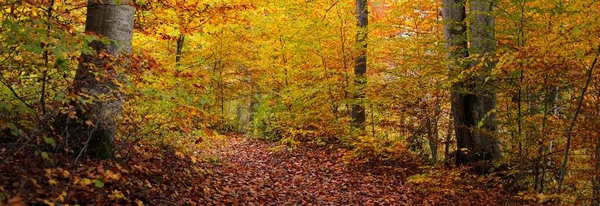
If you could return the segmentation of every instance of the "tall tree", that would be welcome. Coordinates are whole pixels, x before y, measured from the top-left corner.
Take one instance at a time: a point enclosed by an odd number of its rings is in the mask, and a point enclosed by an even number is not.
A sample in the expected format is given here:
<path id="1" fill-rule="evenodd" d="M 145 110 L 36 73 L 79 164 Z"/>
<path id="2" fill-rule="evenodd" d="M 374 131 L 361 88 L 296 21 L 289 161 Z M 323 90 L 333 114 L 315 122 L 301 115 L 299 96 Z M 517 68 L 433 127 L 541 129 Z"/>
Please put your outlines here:
<path id="1" fill-rule="evenodd" d="M 442 0 L 442 15 L 444 23 L 443 27 L 444 33 L 445 47 L 448 51 L 447 58 L 450 77 L 454 77 L 462 71 L 468 69 L 469 66 L 465 59 L 469 56 L 468 49 L 466 23 L 465 21 L 466 17 L 465 0 Z M 461 140 L 470 135 L 467 127 L 465 127 L 465 118 L 463 114 L 468 111 L 462 111 L 466 108 L 460 107 L 464 104 L 462 102 L 466 95 L 461 91 L 464 86 L 462 81 L 460 81 L 451 86 L 451 103 L 453 118 L 455 127 L 456 138 Z M 459 145 L 458 149 L 462 148 Z"/>
<path id="2" fill-rule="evenodd" d="M 368 4 L 367 0 L 356 0 L 356 16 L 359 28 L 356 36 L 356 40 L 358 47 L 357 57 L 356 55 L 354 70 L 355 78 L 354 82 L 355 84 L 354 102 L 352 108 L 352 114 L 353 126 L 363 132 L 365 128 L 365 110 L 362 101 L 365 96 L 365 89 L 367 82 L 366 75 L 365 77 L 367 66 L 367 55 L 366 55 L 368 43 L 367 44 L 368 32 Z"/>
<path id="3" fill-rule="evenodd" d="M 94 40 L 89 45 L 96 51 L 91 54 L 83 54 L 75 76 L 74 90 L 78 95 L 93 97 L 93 103 L 85 105 L 79 115 L 88 123 L 87 131 L 83 132 L 82 128 L 73 128 L 75 133 L 80 139 L 84 139 L 86 143 L 83 149 L 87 149 L 87 154 L 92 157 L 103 158 L 112 157 L 114 137 L 116 130 L 115 120 L 120 113 L 123 102 L 123 98 L 116 83 L 118 76 L 116 69 L 120 64 L 118 60 L 122 53 L 130 52 L 133 32 L 134 18 L 134 7 L 130 5 L 128 0 L 88 0 L 85 31 L 103 38 L 107 38 L 109 41 Z"/>
<path id="4" fill-rule="evenodd" d="M 445 46 L 449 50 L 448 55 L 450 75 L 455 76 L 472 67 L 479 67 L 480 73 L 465 79 L 460 79 L 453 85 L 451 95 L 451 104 L 455 128 L 457 143 L 456 164 L 466 164 L 484 160 L 491 160 L 500 157 L 498 145 L 494 110 L 496 103 L 495 93 L 492 87 L 486 84 L 489 74 L 495 63 L 490 60 L 495 48 L 494 29 L 494 18 L 491 13 L 493 5 L 493 0 L 474 0 L 470 2 L 471 24 L 470 54 L 476 59 L 468 62 L 469 50 L 467 41 L 466 18 L 466 2 L 462 0 L 442 0 L 442 14 L 445 22 L 444 27 Z"/>
<path id="5" fill-rule="evenodd" d="M 469 148 L 469 155 L 463 155 L 456 160 L 459 164 L 485 160 L 492 160 L 500 157 L 499 143 L 497 136 L 497 125 L 495 109 L 496 105 L 496 94 L 494 85 L 491 85 L 491 70 L 496 66 L 495 53 L 495 18 L 492 12 L 494 6 L 495 0 L 472 0 L 469 2 L 471 15 L 470 24 L 470 53 L 473 58 L 470 66 L 476 70 L 476 76 L 472 77 L 473 91 L 473 96 L 468 99 L 472 102 L 464 102 L 472 111 L 464 115 L 471 115 L 467 119 L 472 119 L 475 127 L 469 129 L 472 134 L 461 140 L 457 148 Z"/>

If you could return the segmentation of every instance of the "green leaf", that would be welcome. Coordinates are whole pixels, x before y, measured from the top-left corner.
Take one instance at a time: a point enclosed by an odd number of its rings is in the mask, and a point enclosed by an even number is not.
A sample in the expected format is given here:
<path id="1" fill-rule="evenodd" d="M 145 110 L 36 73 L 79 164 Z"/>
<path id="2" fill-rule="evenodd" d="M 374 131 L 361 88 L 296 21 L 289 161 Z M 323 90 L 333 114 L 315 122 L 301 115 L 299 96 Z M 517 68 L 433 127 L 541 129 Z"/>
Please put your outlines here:
<path id="1" fill-rule="evenodd" d="M 96 187 L 101 188 L 105 185 L 104 184 L 101 180 L 97 179 L 94 179 L 93 182 L 95 186 Z"/>
<path id="2" fill-rule="evenodd" d="M 67 99 L 67 97 L 65 93 L 61 91 L 58 91 L 55 96 L 54 99 L 63 103 L 65 103 Z"/>
<path id="3" fill-rule="evenodd" d="M 15 124 L 14 123 L 10 123 L 10 131 L 11 135 L 16 136 L 20 135 L 19 134 L 19 130 Z"/>
<path id="4" fill-rule="evenodd" d="M 43 159 L 51 161 L 53 160 L 50 158 L 50 154 L 47 152 L 41 152 L 41 155 Z"/>
<path id="5" fill-rule="evenodd" d="M 49 144 L 53 147 L 56 147 L 56 142 L 53 138 L 47 137 L 43 137 L 45 143 Z"/>

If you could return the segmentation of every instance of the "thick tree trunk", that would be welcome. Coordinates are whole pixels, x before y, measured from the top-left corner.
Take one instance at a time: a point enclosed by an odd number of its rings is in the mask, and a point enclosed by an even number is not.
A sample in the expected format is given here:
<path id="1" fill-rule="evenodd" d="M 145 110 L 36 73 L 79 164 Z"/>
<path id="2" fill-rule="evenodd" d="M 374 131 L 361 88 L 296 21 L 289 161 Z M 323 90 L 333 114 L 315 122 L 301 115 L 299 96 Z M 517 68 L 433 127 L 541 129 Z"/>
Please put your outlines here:
<path id="1" fill-rule="evenodd" d="M 358 48 L 358 53 L 355 60 L 354 72 L 355 76 L 354 84 L 355 84 L 354 102 L 352 108 L 352 116 L 353 124 L 354 128 L 358 129 L 364 132 L 365 128 L 365 110 L 362 101 L 365 97 L 365 89 L 367 82 L 366 75 L 365 77 L 367 66 L 367 42 L 368 32 L 367 28 L 368 24 L 368 9 L 367 0 L 356 0 L 356 15 L 358 23 L 359 29 L 356 37 Z"/>
<path id="2" fill-rule="evenodd" d="M 497 128 L 496 115 L 494 111 L 496 104 L 496 94 L 493 86 L 485 83 L 496 63 L 493 59 L 495 48 L 495 18 L 492 14 L 494 0 L 470 0 L 471 24 L 470 54 L 475 58 L 471 63 L 471 67 L 477 67 L 481 72 L 473 78 L 474 86 L 473 91 L 474 95 L 470 96 L 468 100 L 463 103 L 472 111 L 467 118 L 475 127 L 469 128 L 470 135 L 461 139 L 459 148 L 468 148 L 469 154 L 460 153 L 462 158 L 457 158 L 457 163 L 469 163 L 484 160 L 492 160 L 500 157 L 499 143 L 497 137 Z"/>
<path id="3" fill-rule="evenodd" d="M 113 144 L 116 127 L 115 121 L 119 114 L 123 103 L 123 98 L 115 81 L 119 78 L 115 68 L 120 66 L 118 59 L 121 53 L 130 52 L 133 31 L 134 9 L 127 0 L 89 0 L 85 31 L 110 40 L 108 44 L 102 41 L 93 41 L 90 45 L 97 52 L 93 54 L 83 54 L 75 76 L 74 91 L 78 94 L 93 97 L 93 103 L 83 106 L 84 110 L 79 111 L 79 116 L 93 125 L 82 131 L 82 127 L 72 132 L 85 143 L 83 149 L 87 148 L 87 154 L 92 157 L 103 158 L 110 158 L 113 153 Z"/>
<path id="4" fill-rule="evenodd" d="M 493 110 L 496 104 L 495 92 L 491 86 L 485 84 L 490 71 L 494 66 L 494 62 L 488 60 L 494 49 L 494 18 L 491 14 L 493 0 L 474 0 L 470 2 L 470 10 L 472 14 L 471 27 L 470 52 L 476 59 L 470 63 L 464 60 L 470 55 L 467 46 L 465 1 L 459 0 L 442 0 L 442 12 L 445 23 L 444 27 L 445 45 L 449 52 L 448 57 L 450 64 L 450 73 L 451 77 L 470 67 L 481 67 L 481 73 L 467 79 L 459 79 L 459 83 L 453 85 L 451 96 L 451 103 L 457 141 L 456 164 L 461 165 L 486 160 L 492 160 L 500 157 L 499 147 L 496 135 L 496 119 Z"/>
<path id="5" fill-rule="evenodd" d="M 447 58 L 449 70 L 449 78 L 455 78 L 462 70 L 466 70 L 469 66 L 466 60 L 468 56 L 466 25 L 465 21 L 466 17 L 465 0 L 442 0 L 442 15 L 444 23 L 443 27 L 444 33 L 445 47 L 448 51 Z M 459 137 L 462 139 L 470 135 L 465 118 L 464 112 L 465 108 L 462 102 L 466 95 L 463 88 L 462 80 L 451 87 L 451 107 L 454 124 L 455 135 L 458 143 Z M 463 149 L 462 145 L 457 143 L 457 150 Z M 460 151 L 456 151 L 457 157 Z"/>

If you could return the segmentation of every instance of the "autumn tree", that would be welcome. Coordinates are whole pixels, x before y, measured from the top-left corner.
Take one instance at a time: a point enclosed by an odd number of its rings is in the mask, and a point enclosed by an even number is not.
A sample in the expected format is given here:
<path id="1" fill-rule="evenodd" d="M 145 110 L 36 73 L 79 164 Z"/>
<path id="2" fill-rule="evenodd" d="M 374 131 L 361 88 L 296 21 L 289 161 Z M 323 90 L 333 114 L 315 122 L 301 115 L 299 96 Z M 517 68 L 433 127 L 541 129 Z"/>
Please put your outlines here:
<path id="1" fill-rule="evenodd" d="M 463 74 L 468 69 L 475 71 L 475 75 L 464 78 L 459 78 L 452 88 L 452 109 L 457 140 L 456 164 L 465 164 L 485 160 L 493 160 L 500 156 L 494 111 L 496 103 L 495 93 L 492 86 L 488 84 L 490 77 L 490 70 L 494 67 L 493 52 L 495 48 L 494 27 L 494 18 L 491 12 L 493 5 L 493 1 L 477 0 L 469 2 L 471 15 L 470 28 L 470 37 L 468 41 L 471 47 L 467 48 L 466 9 L 466 1 L 460 1 L 444 0 L 442 12 L 445 23 L 444 28 L 446 47 L 449 51 L 448 56 L 450 63 L 450 74 L 456 78 L 458 74 Z M 471 62 L 465 57 L 471 56 Z"/>
<path id="2" fill-rule="evenodd" d="M 133 31 L 134 7 L 129 5 L 130 1 L 124 1 L 110 0 L 106 1 L 88 0 L 85 31 L 103 39 L 92 40 L 89 44 L 96 52 L 83 54 L 76 73 L 73 89 L 80 96 L 90 98 L 91 103 L 84 104 L 78 115 L 86 122 L 75 127 L 70 127 L 70 134 L 86 141 L 82 149 L 87 149 L 87 153 L 92 157 L 107 158 L 112 157 L 114 137 L 117 129 L 115 121 L 120 113 L 124 98 L 119 91 L 118 81 L 119 77 L 118 68 L 124 64 L 118 59 L 124 57 L 123 53 L 131 52 L 131 46 Z"/>
<path id="3" fill-rule="evenodd" d="M 464 62 L 468 54 L 466 24 L 466 15 L 465 2 L 462 0 L 442 0 L 442 12 L 444 23 L 444 33 L 445 47 L 448 51 L 447 57 L 451 78 L 459 72 L 468 68 L 468 64 Z M 464 86 L 460 82 L 453 85 L 451 94 L 452 110 L 455 126 L 456 124 L 455 130 L 456 136 L 464 139 L 468 135 L 469 131 L 464 125 L 464 117 L 460 108 L 461 102 L 465 95 L 458 90 Z"/>
<path id="4" fill-rule="evenodd" d="M 362 102 L 365 97 L 364 91 L 367 83 L 366 75 L 367 65 L 367 57 L 366 53 L 368 45 L 367 41 L 368 33 L 367 26 L 368 28 L 368 7 L 367 0 L 356 0 L 356 16 L 358 23 L 359 29 L 356 36 L 356 40 L 358 48 L 358 53 L 355 58 L 355 63 L 354 70 L 355 78 L 354 83 L 356 87 L 355 89 L 354 98 L 355 101 L 352 107 L 352 115 L 353 123 L 354 127 L 364 131 L 365 127 L 365 109 Z"/>

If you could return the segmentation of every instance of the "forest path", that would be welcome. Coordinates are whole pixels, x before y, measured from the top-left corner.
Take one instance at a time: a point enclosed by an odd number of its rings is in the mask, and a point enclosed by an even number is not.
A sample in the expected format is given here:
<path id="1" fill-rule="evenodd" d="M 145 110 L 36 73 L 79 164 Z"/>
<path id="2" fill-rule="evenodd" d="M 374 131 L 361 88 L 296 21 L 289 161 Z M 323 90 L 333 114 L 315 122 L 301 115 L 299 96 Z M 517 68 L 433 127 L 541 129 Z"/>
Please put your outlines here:
<path id="1" fill-rule="evenodd" d="M 240 136 L 228 138 L 228 144 L 222 150 L 220 164 L 214 167 L 212 173 L 204 182 L 204 200 L 206 204 L 225 205 L 349 205 L 412 205 L 411 199 L 405 195 L 410 193 L 408 187 L 403 186 L 402 172 L 396 172 L 390 167 L 383 169 L 344 163 L 341 152 L 321 146 L 305 143 L 300 144 L 296 149 L 290 150 L 285 148 L 276 150 L 277 144 Z"/>

